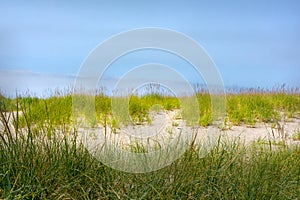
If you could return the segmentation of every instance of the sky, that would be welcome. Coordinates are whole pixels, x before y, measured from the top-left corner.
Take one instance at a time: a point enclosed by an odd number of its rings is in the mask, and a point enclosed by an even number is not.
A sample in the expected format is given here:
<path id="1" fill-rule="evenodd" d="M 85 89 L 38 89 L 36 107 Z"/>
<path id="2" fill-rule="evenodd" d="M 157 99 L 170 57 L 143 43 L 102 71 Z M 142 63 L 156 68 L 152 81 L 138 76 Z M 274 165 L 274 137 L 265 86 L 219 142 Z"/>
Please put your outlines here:
<path id="1" fill-rule="evenodd" d="M 8 94 L 28 90 L 39 95 L 50 89 L 61 88 L 73 85 L 82 64 L 94 48 L 112 36 L 133 29 L 148 27 L 155 27 L 174 30 L 184 34 L 195 40 L 209 55 L 217 67 L 226 87 L 259 87 L 266 88 L 277 87 L 283 83 L 291 87 L 300 87 L 300 1 L 294 0 L 276 1 L 261 1 L 257 0 L 249 1 L 152 1 L 140 0 L 118 1 L 1 1 L 0 8 L 0 90 Z M 105 75 L 106 84 L 110 85 L 116 82 L 130 68 L 144 63 L 155 62 L 172 66 L 192 82 L 203 81 L 201 77 L 197 77 L 189 64 L 177 57 L 168 53 L 151 50 L 145 50 L 123 56 L 110 66 Z"/>

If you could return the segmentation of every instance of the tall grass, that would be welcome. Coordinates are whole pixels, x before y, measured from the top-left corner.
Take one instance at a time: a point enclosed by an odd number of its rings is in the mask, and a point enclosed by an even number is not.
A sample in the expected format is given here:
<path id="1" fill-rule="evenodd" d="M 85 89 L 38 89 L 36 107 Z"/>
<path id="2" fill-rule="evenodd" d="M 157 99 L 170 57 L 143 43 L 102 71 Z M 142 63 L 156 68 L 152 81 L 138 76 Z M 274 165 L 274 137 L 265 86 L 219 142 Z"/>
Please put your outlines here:
<path id="1" fill-rule="evenodd" d="M 0 145 L 0 198 L 13 199 L 236 199 L 296 199 L 300 196 L 299 183 L 300 172 L 299 167 L 299 147 L 289 148 L 278 148 L 275 152 L 257 145 L 249 147 L 244 146 L 238 143 L 225 143 L 219 142 L 204 159 L 199 156 L 200 147 L 192 146 L 182 157 L 169 166 L 154 172 L 142 174 L 130 174 L 112 169 L 104 165 L 89 154 L 83 146 L 77 143 L 75 138 L 71 139 L 54 137 L 50 140 L 44 138 L 34 139 L 29 133 L 25 136 L 9 139 L 6 144 L 1 140 Z"/>
<path id="2" fill-rule="evenodd" d="M 227 117 L 227 122 L 234 125 L 240 125 L 242 124 L 253 125 L 258 122 L 275 122 L 283 118 L 300 118 L 300 93 L 293 93 L 293 90 L 284 93 L 276 91 L 256 91 L 248 90 L 237 93 L 228 93 L 226 97 L 227 99 L 226 105 Z M 72 121 L 72 96 L 69 92 L 65 94 L 57 96 L 53 96 L 43 99 L 28 96 L 9 99 L 2 96 L 0 99 L 6 110 L 11 111 L 16 110 L 16 100 L 22 105 L 23 111 L 27 113 L 29 122 L 34 124 L 38 127 L 46 121 L 50 121 L 53 126 L 64 126 Z M 159 94 L 154 92 L 140 96 L 137 94 L 132 95 L 129 100 L 129 112 L 132 122 L 139 124 L 145 122 L 151 123 L 149 112 L 152 106 L 159 105 L 166 110 L 181 109 L 180 99 L 170 95 Z M 111 97 L 105 95 L 101 93 L 95 96 L 95 103 L 96 121 L 92 121 L 93 126 L 103 125 L 106 120 L 113 121 L 111 110 Z M 199 119 L 198 123 L 201 127 L 210 125 L 212 117 L 211 100 L 209 93 L 205 91 L 197 92 L 197 98 L 199 105 Z M 25 120 L 20 116 L 20 126 L 25 126 Z M 2 105 L 0 109 L 5 111 Z"/>
<path id="3" fill-rule="evenodd" d="M 247 92 L 236 94 L 231 94 L 227 95 L 227 111 L 229 120 L 235 124 L 243 124 L 241 123 L 250 124 L 254 124 L 258 122 L 273 122 L 279 120 L 284 116 L 287 118 L 299 118 L 300 114 L 300 93 L 285 93 L 272 91 L 272 92 L 256 92 L 247 91 Z"/>

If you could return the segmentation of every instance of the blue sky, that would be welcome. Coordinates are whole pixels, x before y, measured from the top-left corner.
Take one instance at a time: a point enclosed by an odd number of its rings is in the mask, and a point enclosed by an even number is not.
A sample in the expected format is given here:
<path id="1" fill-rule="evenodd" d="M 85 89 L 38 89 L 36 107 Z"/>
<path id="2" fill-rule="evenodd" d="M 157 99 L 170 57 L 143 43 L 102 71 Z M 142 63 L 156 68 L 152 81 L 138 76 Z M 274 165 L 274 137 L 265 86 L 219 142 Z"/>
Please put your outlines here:
<path id="1" fill-rule="evenodd" d="M 47 89 L 71 85 L 79 70 L 82 63 L 92 49 L 111 36 L 131 29 L 147 27 L 157 27 L 175 30 L 187 35 L 197 41 L 208 53 L 214 61 L 218 68 L 226 86 L 251 87 L 271 87 L 285 83 L 290 86 L 300 86 L 300 1 L 195 1 L 155 1 L 134 0 L 130 1 L 2 1 L 0 8 L 0 88 L 12 94 L 17 89 L 21 91 L 27 88 L 35 92 L 39 93 Z M 124 67 L 153 61 L 175 65 L 184 72 L 189 67 L 176 59 L 167 59 L 169 55 L 145 52 L 142 54 L 137 53 L 135 59 L 125 59 L 118 64 Z M 106 76 L 116 80 L 120 75 L 120 70 L 114 70 L 112 66 Z M 133 60 L 139 60 L 135 62 L 129 62 Z M 194 80 L 191 74 L 190 80 Z"/>

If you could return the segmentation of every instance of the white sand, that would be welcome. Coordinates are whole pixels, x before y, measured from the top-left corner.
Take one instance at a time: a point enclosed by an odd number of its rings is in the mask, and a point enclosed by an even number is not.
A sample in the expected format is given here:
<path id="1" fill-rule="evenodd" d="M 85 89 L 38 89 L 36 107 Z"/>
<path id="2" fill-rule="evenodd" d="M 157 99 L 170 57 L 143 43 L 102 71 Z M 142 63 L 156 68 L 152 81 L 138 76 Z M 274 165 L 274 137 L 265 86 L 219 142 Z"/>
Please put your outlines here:
<path id="1" fill-rule="evenodd" d="M 271 124 L 256 124 L 254 128 L 252 128 L 245 126 L 233 126 L 227 130 L 223 130 L 210 126 L 206 128 L 203 127 L 193 128 L 186 126 L 183 120 L 179 118 L 179 110 L 172 111 L 166 111 L 158 113 L 152 113 L 152 123 L 149 125 L 139 125 L 123 127 L 114 133 L 112 131 L 108 126 L 105 137 L 104 127 L 79 129 L 79 138 L 82 138 L 89 148 L 93 148 L 102 144 L 106 141 L 112 141 L 118 146 L 126 147 L 138 141 L 145 145 L 158 145 L 156 144 L 164 145 L 184 134 L 188 135 L 193 138 L 196 134 L 195 142 L 200 144 L 206 141 L 207 137 L 217 139 L 219 135 L 222 139 L 231 141 L 234 140 L 238 140 L 246 144 L 250 144 L 255 141 L 267 142 L 271 141 L 275 144 L 284 142 L 286 144 L 300 144 L 300 141 L 296 141 L 292 139 L 292 136 L 300 131 L 300 119 L 292 119 L 287 122 L 280 122 L 281 129 L 283 126 L 283 132 L 278 127 Z"/>
<path id="2" fill-rule="evenodd" d="M 227 130 L 213 129 L 213 127 L 199 127 L 196 129 L 186 126 L 184 122 L 179 116 L 179 110 L 175 110 L 171 111 L 162 111 L 158 113 L 151 113 L 152 121 L 148 126 L 148 124 L 123 127 L 117 129 L 115 133 L 108 127 L 106 129 L 106 136 L 104 127 L 90 128 L 78 128 L 78 137 L 88 143 L 92 147 L 101 144 L 106 141 L 111 141 L 115 142 L 119 145 L 127 146 L 137 141 L 142 141 L 146 144 L 157 145 L 158 143 L 161 145 L 170 142 L 170 140 L 178 138 L 181 135 L 185 134 L 193 136 L 197 133 L 196 143 L 202 143 L 204 139 L 214 131 L 218 137 L 220 134 L 222 138 L 230 140 L 239 140 L 248 144 L 254 141 L 263 141 L 284 142 L 287 144 L 300 144 L 300 141 L 293 140 L 292 136 L 300 131 L 300 119 L 293 118 L 286 122 L 280 122 L 280 126 L 283 127 L 283 131 L 282 131 L 272 124 L 264 124 L 262 123 L 256 124 L 254 128 L 251 128 L 244 125 L 242 126 L 233 126 Z M 10 123 L 13 117 L 9 113 L 5 113 L 6 117 L 10 117 Z M 0 119 L 0 121 L 0 130 L 5 129 Z M 11 124 L 10 125 L 13 131 L 13 129 Z"/>

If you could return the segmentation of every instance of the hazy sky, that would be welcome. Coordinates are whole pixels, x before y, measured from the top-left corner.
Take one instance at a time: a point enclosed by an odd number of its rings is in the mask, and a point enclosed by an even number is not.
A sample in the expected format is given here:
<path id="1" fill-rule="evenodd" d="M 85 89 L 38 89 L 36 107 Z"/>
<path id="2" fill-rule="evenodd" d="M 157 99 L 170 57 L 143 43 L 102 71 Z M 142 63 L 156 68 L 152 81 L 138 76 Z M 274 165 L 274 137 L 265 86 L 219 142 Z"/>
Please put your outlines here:
<path id="1" fill-rule="evenodd" d="M 217 65 L 226 86 L 255 87 L 270 87 L 285 83 L 290 86 L 300 86 L 300 1 L 261 1 L 257 0 L 247 1 L 163 1 L 130 0 L 127 1 L 1 1 L 0 8 L 0 88 L 9 92 L 28 88 L 34 91 L 39 92 L 49 88 L 68 85 L 72 83 L 83 61 L 96 46 L 111 36 L 131 29 L 147 27 L 157 27 L 175 30 L 187 35 L 196 40 L 208 53 Z M 167 59 L 169 55 L 145 52 L 144 54 L 137 53 L 133 59 L 124 58 L 119 64 L 125 67 L 131 65 L 142 64 L 153 60 L 157 62 L 174 65 L 186 71 L 187 66 L 176 59 Z M 107 75 L 113 79 L 118 79 L 120 72 L 112 67 Z"/>

